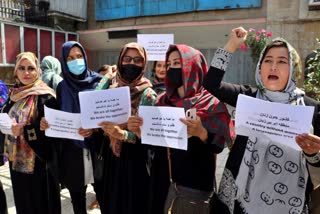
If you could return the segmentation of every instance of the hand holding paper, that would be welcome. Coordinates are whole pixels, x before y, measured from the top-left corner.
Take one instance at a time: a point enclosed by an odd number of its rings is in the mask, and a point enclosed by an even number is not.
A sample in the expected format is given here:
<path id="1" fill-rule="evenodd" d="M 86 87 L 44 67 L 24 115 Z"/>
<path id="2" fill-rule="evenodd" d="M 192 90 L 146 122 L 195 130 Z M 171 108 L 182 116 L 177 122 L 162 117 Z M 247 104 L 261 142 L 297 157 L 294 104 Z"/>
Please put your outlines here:
<path id="1" fill-rule="evenodd" d="M 173 107 L 166 107 L 144 106 L 139 106 L 139 115 L 143 120 L 143 124 L 141 128 L 141 138 L 142 144 L 154 145 L 173 148 L 187 150 L 188 145 L 187 140 L 187 127 L 180 120 L 180 118 L 185 118 L 185 113 L 183 108 Z"/>
<path id="2" fill-rule="evenodd" d="M 12 135 L 12 131 L 11 129 L 12 125 L 12 121 L 8 114 L 6 113 L 0 113 L 0 130 L 3 134 L 7 134 Z"/>
<path id="3" fill-rule="evenodd" d="M 45 131 L 45 135 L 50 137 L 54 137 L 79 140 L 84 140 L 84 137 L 79 134 L 78 132 L 81 127 L 81 123 L 80 114 L 72 113 L 65 112 L 52 109 L 49 108 L 45 106 L 45 120 L 41 120 L 40 124 L 40 126 L 42 122 L 42 127 Z M 46 126 L 45 122 L 47 122 L 49 126 Z"/>
<path id="4" fill-rule="evenodd" d="M 284 104 L 265 101 L 243 95 L 239 95 L 237 103 L 235 121 L 236 134 L 248 136 L 250 133 L 254 132 L 265 135 L 273 141 L 281 143 L 291 147 L 297 150 L 301 150 L 295 140 L 296 136 L 303 133 L 309 133 L 314 111 L 314 107 L 308 106 L 301 106 Z"/>

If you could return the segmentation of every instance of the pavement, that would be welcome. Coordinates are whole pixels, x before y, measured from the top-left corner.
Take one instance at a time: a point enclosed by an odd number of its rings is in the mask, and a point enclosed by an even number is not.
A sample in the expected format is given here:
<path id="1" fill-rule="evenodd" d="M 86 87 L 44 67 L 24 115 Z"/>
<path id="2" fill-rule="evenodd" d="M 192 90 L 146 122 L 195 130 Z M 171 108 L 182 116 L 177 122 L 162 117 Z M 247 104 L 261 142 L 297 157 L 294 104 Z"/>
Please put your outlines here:
<path id="1" fill-rule="evenodd" d="M 8 206 L 8 210 L 9 214 L 16 214 L 12 190 L 12 187 L 10 177 L 9 166 L 7 162 L 5 165 L 0 167 L 0 179 L 3 185 L 4 190 L 6 194 L 6 197 Z M 222 153 L 219 154 L 217 158 L 217 168 L 216 175 L 218 187 L 223 172 L 224 166 L 228 156 L 229 150 L 228 148 L 225 148 Z M 62 214 L 72 214 L 73 212 L 71 201 L 69 193 L 67 189 L 63 189 L 61 192 Z M 90 184 L 87 189 L 87 208 L 95 199 L 95 194 L 92 186 Z M 88 214 L 99 214 L 101 213 L 99 209 L 95 209 L 91 210 L 88 209 Z"/>

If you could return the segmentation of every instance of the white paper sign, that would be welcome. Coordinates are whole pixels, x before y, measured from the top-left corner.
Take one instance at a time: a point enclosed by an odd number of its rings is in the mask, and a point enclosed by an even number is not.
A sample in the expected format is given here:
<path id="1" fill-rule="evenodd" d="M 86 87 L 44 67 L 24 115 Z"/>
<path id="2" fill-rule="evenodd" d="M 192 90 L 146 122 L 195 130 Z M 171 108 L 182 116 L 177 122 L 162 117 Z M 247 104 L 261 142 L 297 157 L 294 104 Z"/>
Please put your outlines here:
<path id="1" fill-rule="evenodd" d="M 85 140 L 82 136 L 78 134 L 78 131 L 81 126 L 81 122 L 80 115 L 79 113 L 72 113 L 51 109 L 45 106 L 44 111 L 45 115 L 45 119 L 46 119 L 49 125 L 49 128 L 45 130 L 45 135 L 49 137 L 63 138 L 70 139 L 81 140 Z"/>
<path id="2" fill-rule="evenodd" d="M 145 48 L 147 54 L 148 60 L 153 61 L 165 61 L 165 58 L 166 52 L 170 44 L 174 44 L 174 35 L 172 34 L 138 34 L 137 37 L 137 43 L 141 45 Z"/>
<path id="3" fill-rule="evenodd" d="M 12 121 L 8 114 L 6 113 L 0 113 L 0 130 L 3 134 L 7 134 L 12 135 L 12 131 L 11 129 L 12 125 Z"/>
<path id="4" fill-rule="evenodd" d="M 91 91 L 80 92 L 79 95 L 81 113 L 81 117 L 82 127 L 86 129 L 91 128 L 96 128 L 101 127 L 97 124 L 104 121 L 113 122 L 119 124 L 125 123 L 128 119 L 131 114 L 131 107 L 130 90 L 128 86 L 124 86 L 126 87 L 121 87 L 112 89 Z"/>
<path id="5" fill-rule="evenodd" d="M 141 138 L 142 144 L 146 144 L 167 147 L 178 149 L 187 150 L 188 143 L 187 142 L 187 127 L 178 118 L 185 118 L 185 113 L 183 108 L 169 107 L 139 106 L 139 116 L 143 118 L 143 125 L 141 128 Z"/>
<path id="6" fill-rule="evenodd" d="M 308 106 L 292 105 L 270 102 L 243 95 L 239 95 L 236 107 L 235 126 L 236 134 L 248 136 L 250 132 L 254 132 L 268 136 L 271 140 L 291 147 L 297 150 L 301 150 L 295 141 L 295 137 L 299 134 L 310 132 L 311 124 L 314 111 L 314 107 Z"/>

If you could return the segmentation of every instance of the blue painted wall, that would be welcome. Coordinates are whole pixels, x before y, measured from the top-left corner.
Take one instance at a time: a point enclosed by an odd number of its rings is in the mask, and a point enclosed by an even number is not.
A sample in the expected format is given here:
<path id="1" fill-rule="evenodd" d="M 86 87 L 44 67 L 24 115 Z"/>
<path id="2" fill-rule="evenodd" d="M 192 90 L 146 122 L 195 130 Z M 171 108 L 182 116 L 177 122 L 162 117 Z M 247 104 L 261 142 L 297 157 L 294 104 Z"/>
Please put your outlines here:
<path id="1" fill-rule="evenodd" d="M 196 11 L 209 10 L 218 10 L 233 9 L 242 8 L 261 7 L 261 0 L 95 0 L 95 12 L 96 20 L 100 21 L 126 18 L 142 16 L 151 16 L 158 15 L 179 13 Z"/>

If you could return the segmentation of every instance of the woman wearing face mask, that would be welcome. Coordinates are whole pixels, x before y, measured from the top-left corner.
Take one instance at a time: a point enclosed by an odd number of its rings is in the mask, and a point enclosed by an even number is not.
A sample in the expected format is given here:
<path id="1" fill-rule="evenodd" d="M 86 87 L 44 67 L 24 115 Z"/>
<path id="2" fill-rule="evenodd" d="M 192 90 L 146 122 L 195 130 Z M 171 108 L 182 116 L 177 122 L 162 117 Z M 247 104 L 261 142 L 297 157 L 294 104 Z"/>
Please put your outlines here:
<path id="1" fill-rule="evenodd" d="M 74 213 L 79 214 L 86 213 L 86 185 L 89 184 L 94 183 L 93 172 L 92 158 L 91 158 L 95 145 L 92 134 L 93 134 L 93 129 L 79 129 L 79 134 L 84 137 L 84 141 L 77 140 L 61 139 L 60 166 L 60 175 L 62 183 L 66 186 L 70 193 L 73 206 Z M 94 72 L 89 69 L 88 66 L 86 53 L 80 43 L 74 41 L 70 41 L 63 44 L 62 49 L 62 58 L 61 60 L 63 76 L 64 79 L 59 84 L 57 88 L 57 101 L 58 109 L 62 111 L 74 113 L 80 113 L 80 107 L 78 94 L 82 91 L 93 90 L 97 85 L 101 79 L 101 75 Z M 42 130 L 48 129 L 49 125 L 43 117 L 40 124 Z"/>
<path id="2" fill-rule="evenodd" d="M 61 213 L 59 184 L 55 174 L 52 170 L 54 153 L 53 145 L 39 128 L 40 119 L 44 114 L 44 105 L 50 106 L 55 103 L 55 95 L 54 91 L 41 81 L 41 69 L 37 58 L 32 52 L 23 52 L 17 56 L 16 64 L 14 70 L 15 84 L 10 94 L 8 100 L 2 108 L 2 113 L 7 113 L 14 121 L 11 128 L 12 134 L 5 135 L 1 134 L 1 142 L 4 142 L 4 154 L 8 157 L 15 205 L 18 214 L 27 213 L 41 214 L 46 213 Z"/>
<path id="3" fill-rule="evenodd" d="M 208 200 L 214 188 L 215 178 L 215 161 L 214 154 L 221 152 L 224 147 L 225 142 L 231 143 L 231 138 L 232 134 L 231 130 L 232 124 L 227 110 L 224 104 L 210 94 L 202 87 L 202 83 L 207 72 L 207 65 L 204 56 L 197 50 L 191 47 L 184 45 L 171 45 L 167 51 L 166 58 L 167 71 L 165 80 L 166 92 L 160 96 L 156 103 L 157 106 L 167 106 L 182 107 L 187 110 L 195 107 L 197 119 L 180 119 L 187 127 L 188 135 L 191 136 L 188 140 L 188 151 L 173 149 L 169 149 L 170 176 L 172 181 L 166 201 L 164 212 L 179 213 L 202 213 L 201 209 L 198 205 L 186 207 L 179 206 L 176 202 L 179 198 L 178 194 L 192 194 L 200 200 Z M 128 122 L 128 128 L 139 135 L 142 123 L 142 119 L 138 117 L 131 117 Z M 166 177 L 163 175 L 162 179 L 169 179 L 168 172 Z M 162 191 L 166 191 L 165 187 Z"/>
<path id="4" fill-rule="evenodd" d="M 102 122 L 100 125 L 105 134 L 110 138 L 110 149 L 105 160 L 105 165 L 104 180 L 105 184 L 103 200 L 105 203 L 100 205 L 102 213 L 111 214 L 126 214 L 147 213 L 147 198 L 149 178 L 146 167 L 147 159 L 147 147 L 141 144 L 140 140 L 137 136 L 127 129 L 127 123 L 119 125 L 109 122 Z M 131 98 L 131 109 L 132 115 L 136 115 L 140 105 L 152 105 L 156 98 L 156 94 L 151 88 L 152 86 L 149 80 L 143 77 L 144 73 L 146 69 L 147 61 L 145 49 L 136 43 L 128 43 L 121 50 L 117 66 L 119 71 L 116 74 L 116 82 L 109 87 L 111 88 L 129 86 Z M 110 81 L 106 81 L 106 74 L 103 81 L 99 84 L 99 88 L 108 88 Z"/>
<path id="5" fill-rule="evenodd" d="M 256 82 L 258 87 L 230 84 L 222 81 L 225 72 L 232 55 L 245 40 L 248 32 L 241 27 L 232 30 L 229 41 L 223 49 L 218 49 L 212 61 L 210 69 L 204 81 L 204 87 L 222 101 L 235 107 L 238 95 L 241 94 L 272 102 L 282 103 L 292 105 L 309 105 L 315 107 L 313 126 L 314 134 L 303 134 L 296 137 L 296 141 L 303 151 L 298 151 L 277 142 L 272 141 L 251 131 L 249 136 L 237 136 L 228 158 L 219 188 L 219 197 L 224 205 L 217 209 L 218 213 L 234 213 L 238 214 L 245 213 L 251 214 L 262 213 L 308 213 L 308 206 L 309 196 L 312 186 L 306 165 L 306 160 L 312 163 L 319 163 L 319 148 L 313 149 L 309 146 L 303 147 L 307 144 L 316 143 L 320 133 L 319 114 L 319 104 L 314 100 L 304 95 L 303 91 L 296 87 L 296 79 L 302 74 L 300 57 L 295 50 L 288 42 L 281 38 L 274 39 L 261 53 L 259 62 L 256 68 Z"/>

